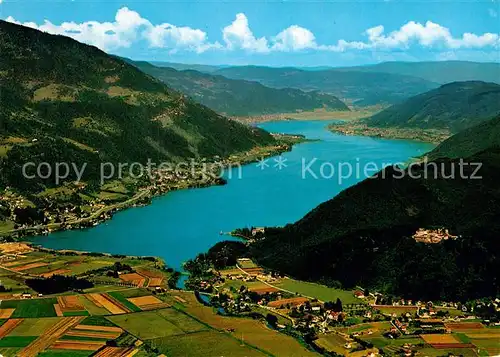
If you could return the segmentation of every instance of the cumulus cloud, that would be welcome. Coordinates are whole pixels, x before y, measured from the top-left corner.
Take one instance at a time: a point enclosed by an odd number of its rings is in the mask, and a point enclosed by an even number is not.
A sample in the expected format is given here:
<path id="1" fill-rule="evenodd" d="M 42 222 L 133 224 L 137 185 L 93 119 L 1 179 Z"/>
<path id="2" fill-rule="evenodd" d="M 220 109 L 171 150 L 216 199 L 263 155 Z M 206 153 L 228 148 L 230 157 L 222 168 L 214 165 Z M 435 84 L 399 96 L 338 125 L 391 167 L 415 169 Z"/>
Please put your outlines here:
<path id="1" fill-rule="evenodd" d="M 189 27 L 178 27 L 171 24 L 165 23 L 155 26 L 151 26 L 144 32 L 144 36 L 149 42 L 151 47 L 164 48 L 168 48 L 175 52 L 181 50 L 192 50 L 201 53 L 209 49 L 222 47 L 218 42 L 214 43 L 209 43 L 205 32 L 199 29 L 193 29 Z"/>
<path id="2" fill-rule="evenodd" d="M 317 48 L 317 46 L 314 34 L 310 30 L 296 25 L 292 25 L 278 34 L 274 38 L 274 44 L 271 48 L 275 50 L 286 51 L 295 51 L 307 49 L 312 49 Z"/>
<path id="3" fill-rule="evenodd" d="M 130 47 L 136 42 L 145 41 L 151 47 L 165 49 L 172 53 L 179 51 L 193 51 L 200 53 L 210 50 L 239 51 L 264 54 L 274 52 L 323 51 L 339 52 L 358 51 L 368 51 L 389 52 L 395 50 L 406 50 L 412 47 L 434 48 L 446 53 L 450 57 L 452 51 L 472 49 L 477 50 L 500 49 L 500 37 L 498 33 L 485 33 L 481 34 L 465 33 L 455 37 L 450 29 L 432 21 L 422 23 L 410 21 L 402 25 L 399 29 L 388 32 L 384 26 L 380 25 L 369 28 L 362 33 L 363 39 L 354 41 L 342 38 L 333 44 L 319 44 L 312 30 L 296 25 L 292 25 L 275 35 L 270 34 L 266 37 L 256 37 L 250 27 L 247 16 L 239 12 L 232 23 L 222 29 L 222 43 L 210 41 L 206 32 L 199 29 L 167 23 L 153 24 L 138 13 L 125 7 L 117 11 L 114 22 L 87 21 L 82 23 L 64 22 L 58 25 L 46 20 L 41 24 L 26 22 L 22 24 L 50 33 L 65 35 L 82 42 L 94 45 L 105 50 L 113 50 Z M 12 17 L 5 20 L 21 24 Z"/>
<path id="4" fill-rule="evenodd" d="M 69 22 L 64 22 L 59 25 L 56 25 L 46 19 L 43 24 L 39 25 L 33 22 L 29 22 L 21 23 L 10 16 L 5 20 L 40 30 L 48 33 L 68 36 L 73 38 L 78 41 L 93 45 L 104 50 L 111 50 L 124 47 L 130 47 L 135 40 L 136 42 L 138 35 L 138 30 L 142 27 L 151 25 L 149 21 L 143 18 L 136 12 L 124 7 L 117 11 L 114 22 L 102 22 L 90 21 L 81 23 Z"/>
<path id="5" fill-rule="evenodd" d="M 412 44 L 417 44 L 423 47 L 430 47 L 434 46 L 446 48 L 479 48 L 487 46 L 494 46 L 498 45 L 498 34 L 488 33 L 477 35 L 469 33 L 464 33 L 461 38 L 457 38 L 453 37 L 449 29 L 438 24 L 430 21 L 423 24 L 410 21 L 397 30 L 385 35 L 383 26 L 379 26 L 368 29 L 365 33 L 368 37 L 369 41 L 366 45 L 370 48 L 381 49 L 392 49 L 396 48 L 401 49 L 408 49 Z"/>
<path id="6" fill-rule="evenodd" d="M 240 49 L 257 52 L 269 52 L 268 40 L 264 37 L 257 39 L 254 35 L 249 26 L 248 20 L 245 14 L 241 13 L 238 13 L 234 21 L 223 29 L 223 38 L 226 45 L 227 49 L 231 50 Z"/>
<path id="7" fill-rule="evenodd" d="M 187 27 L 179 27 L 166 23 L 154 26 L 149 20 L 142 18 L 140 14 L 125 7 L 117 11 L 114 22 L 103 22 L 89 21 L 81 23 L 70 22 L 66 22 L 56 25 L 46 19 L 41 25 L 31 22 L 27 22 L 21 23 L 10 16 L 5 20 L 37 29 L 48 33 L 68 36 L 73 38 L 78 41 L 96 46 L 104 50 L 114 50 L 120 48 L 128 48 L 135 42 L 141 39 L 146 39 L 151 47 L 166 48 L 170 48 L 171 50 L 186 49 L 201 52 L 213 47 L 217 47 L 217 44 L 213 44 L 207 43 L 207 37 L 206 33 L 198 29 L 194 29 Z"/>

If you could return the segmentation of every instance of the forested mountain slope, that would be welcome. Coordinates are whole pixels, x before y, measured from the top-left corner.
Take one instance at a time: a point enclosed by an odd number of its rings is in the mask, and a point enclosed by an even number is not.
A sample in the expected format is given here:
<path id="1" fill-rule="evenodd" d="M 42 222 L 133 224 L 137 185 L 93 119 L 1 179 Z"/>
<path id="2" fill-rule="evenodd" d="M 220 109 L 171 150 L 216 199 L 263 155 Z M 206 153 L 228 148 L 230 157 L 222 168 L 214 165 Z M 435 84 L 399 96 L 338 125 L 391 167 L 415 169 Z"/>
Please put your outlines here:
<path id="1" fill-rule="evenodd" d="M 195 100 L 218 112 L 233 116 L 247 116 L 312 110 L 322 108 L 329 110 L 349 110 L 345 104 L 333 95 L 321 93 L 317 91 L 305 92 L 298 89 L 285 88 L 281 89 L 267 87 L 257 82 L 229 79 L 220 75 L 212 75 L 192 70 L 185 70 L 179 71 L 172 68 L 154 66 L 146 62 L 130 62 L 143 71 L 159 79 L 171 87 L 191 97 Z"/>
<path id="2" fill-rule="evenodd" d="M 187 158 L 225 156 L 275 141 L 269 134 L 261 130 L 244 126 L 228 119 L 179 93 L 133 66 L 92 46 L 85 45 L 66 37 L 52 35 L 0 20 L 0 152 L 1 162 L 0 187 L 9 185 L 26 190 L 36 190 L 54 183 L 49 181 L 22 181 L 21 168 L 25 162 L 65 162 L 88 163 L 86 180 L 97 179 L 99 162 L 144 162 L 148 159 L 155 161 L 176 161 Z M 67 180 L 75 179 L 71 175 Z"/>

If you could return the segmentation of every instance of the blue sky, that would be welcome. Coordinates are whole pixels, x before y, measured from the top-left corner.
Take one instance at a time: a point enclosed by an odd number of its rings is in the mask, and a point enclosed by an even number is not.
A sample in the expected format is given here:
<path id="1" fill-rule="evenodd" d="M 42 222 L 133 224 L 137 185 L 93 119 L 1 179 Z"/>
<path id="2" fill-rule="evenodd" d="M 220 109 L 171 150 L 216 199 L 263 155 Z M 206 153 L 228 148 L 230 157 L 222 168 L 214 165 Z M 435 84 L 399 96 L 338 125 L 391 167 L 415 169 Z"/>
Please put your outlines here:
<path id="1" fill-rule="evenodd" d="M 278 66 L 340 66 L 364 64 L 393 60 L 442 60 L 446 59 L 488 61 L 500 61 L 500 2 L 491 0 L 479 1 L 366 1 L 360 2 L 334 1 L 205 1 L 185 0 L 179 1 L 143 0 L 119 1 L 57 0 L 0 0 L 0 17 L 9 21 L 20 23 L 49 32 L 68 35 L 80 41 L 95 45 L 108 52 L 135 59 L 210 64 L 252 64 Z"/>

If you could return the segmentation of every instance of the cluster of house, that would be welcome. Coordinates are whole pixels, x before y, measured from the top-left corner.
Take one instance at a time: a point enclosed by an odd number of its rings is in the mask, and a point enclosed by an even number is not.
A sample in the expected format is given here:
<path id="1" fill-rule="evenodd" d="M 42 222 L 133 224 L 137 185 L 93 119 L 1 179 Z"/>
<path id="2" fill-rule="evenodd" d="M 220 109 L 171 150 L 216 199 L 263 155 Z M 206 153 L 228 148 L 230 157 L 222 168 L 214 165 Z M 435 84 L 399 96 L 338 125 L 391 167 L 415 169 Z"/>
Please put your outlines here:
<path id="1" fill-rule="evenodd" d="M 439 243 L 444 240 L 453 239 L 457 239 L 458 236 L 450 234 L 449 229 L 427 229 L 419 228 L 413 236 L 416 242 L 431 243 Z"/>

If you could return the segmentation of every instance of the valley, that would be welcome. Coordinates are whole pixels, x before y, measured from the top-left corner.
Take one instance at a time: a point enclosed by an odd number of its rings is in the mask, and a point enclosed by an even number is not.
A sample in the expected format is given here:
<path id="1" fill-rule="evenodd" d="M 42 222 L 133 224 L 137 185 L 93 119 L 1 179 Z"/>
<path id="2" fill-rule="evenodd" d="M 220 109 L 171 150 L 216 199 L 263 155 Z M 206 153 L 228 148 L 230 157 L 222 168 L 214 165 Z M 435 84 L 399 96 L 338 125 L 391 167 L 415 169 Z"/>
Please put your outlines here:
<path id="1" fill-rule="evenodd" d="M 79 0 L 70 3 L 21 5 L 0 1 L 0 11 L 10 15 L 0 21 L 0 357 L 100 357 L 178 357 L 265 356 L 269 357 L 492 356 L 500 355 L 500 240 L 500 64 L 488 61 L 499 40 L 491 21 L 499 15 L 493 8 L 482 8 L 481 26 L 491 32 L 459 34 L 437 23 L 409 21 L 397 31 L 377 24 L 376 8 L 384 8 L 383 16 L 421 11 L 386 11 L 406 4 L 359 4 L 354 21 L 344 18 L 344 9 L 326 21 L 315 20 L 329 11 L 305 12 L 316 3 L 252 4 L 252 11 L 237 12 L 232 23 L 225 25 L 227 3 L 171 2 L 167 13 L 157 2 L 131 4 L 155 12 L 144 15 L 124 4 L 109 21 L 100 22 L 116 4 L 101 3 L 94 19 L 38 23 L 31 10 L 47 15 L 45 7 L 66 16 L 75 13 L 88 18 Z M 251 13 L 264 14 L 269 6 L 277 8 L 261 18 L 260 25 L 286 26 L 273 36 L 264 28 L 252 33 Z M 304 6 L 300 17 L 287 17 L 287 9 Z M 354 4 L 322 4 L 323 8 L 350 7 Z M 370 13 L 369 27 L 358 27 Z M 482 62 L 454 60 L 465 56 Z M 193 28 L 202 17 L 204 27 Z M 357 28 L 357 37 L 345 36 Z M 275 17 L 278 6 L 285 16 Z M 458 13 L 444 10 L 453 19 Z"/>

